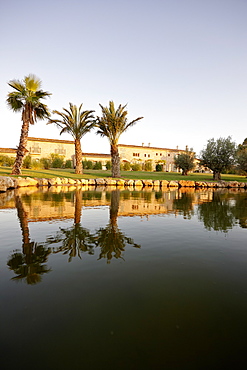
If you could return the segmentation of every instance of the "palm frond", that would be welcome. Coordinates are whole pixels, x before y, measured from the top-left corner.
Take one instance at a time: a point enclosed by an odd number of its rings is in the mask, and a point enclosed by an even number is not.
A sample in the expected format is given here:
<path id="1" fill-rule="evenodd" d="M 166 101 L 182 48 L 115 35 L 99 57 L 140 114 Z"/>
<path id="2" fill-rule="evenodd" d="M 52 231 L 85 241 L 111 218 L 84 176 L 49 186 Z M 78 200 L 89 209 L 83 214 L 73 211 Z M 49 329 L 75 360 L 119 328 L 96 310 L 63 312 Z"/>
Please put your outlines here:
<path id="1" fill-rule="evenodd" d="M 120 104 L 116 110 L 113 100 L 109 102 L 109 107 L 104 107 L 100 104 L 99 104 L 101 108 L 102 112 L 102 117 L 97 117 L 96 124 L 96 128 L 98 129 L 96 133 L 103 137 L 107 137 L 111 145 L 117 145 L 120 137 L 122 133 L 126 131 L 129 127 L 133 126 L 137 122 L 144 117 L 140 117 L 128 123 L 127 118 L 128 111 L 126 110 L 127 104 L 123 106 Z"/>
<path id="2" fill-rule="evenodd" d="M 54 123 L 60 128 L 62 128 L 60 134 L 67 132 L 71 134 L 74 139 L 80 139 L 95 126 L 95 118 L 93 114 L 94 110 L 81 111 L 82 107 L 82 103 L 79 107 L 69 102 L 69 109 L 63 107 L 63 112 L 55 110 L 52 112 L 60 117 L 59 119 L 50 119 L 47 124 Z"/>

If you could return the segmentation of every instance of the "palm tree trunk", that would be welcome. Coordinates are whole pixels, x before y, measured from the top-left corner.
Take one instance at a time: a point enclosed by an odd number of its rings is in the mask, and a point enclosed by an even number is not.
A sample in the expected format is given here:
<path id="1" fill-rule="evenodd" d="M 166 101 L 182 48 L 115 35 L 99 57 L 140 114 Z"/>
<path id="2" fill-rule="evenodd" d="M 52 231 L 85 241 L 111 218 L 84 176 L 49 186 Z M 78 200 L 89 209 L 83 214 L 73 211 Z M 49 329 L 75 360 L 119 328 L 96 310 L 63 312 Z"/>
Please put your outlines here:
<path id="1" fill-rule="evenodd" d="M 17 149 L 16 157 L 15 162 L 13 166 L 11 174 L 16 175 L 20 175 L 21 173 L 21 169 L 23 161 L 24 155 L 25 157 L 27 143 L 29 128 L 29 121 L 25 120 L 24 119 L 22 126 L 21 132 L 19 145 Z"/>
<path id="2" fill-rule="evenodd" d="M 115 178 L 119 178 L 120 176 L 120 159 L 118 150 L 118 146 L 116 145 L 111 145 L 111 153 L 112 171 L 112 177 Z"/>
<path id="3" fill-rule="evenodd" d="M 82 153 L 80 139 L 75 139 L 75 153 L 76 165 L 76 169 L 75 173 L 77 174 L 81 174 L 83 173 L 82 164 Z"/>

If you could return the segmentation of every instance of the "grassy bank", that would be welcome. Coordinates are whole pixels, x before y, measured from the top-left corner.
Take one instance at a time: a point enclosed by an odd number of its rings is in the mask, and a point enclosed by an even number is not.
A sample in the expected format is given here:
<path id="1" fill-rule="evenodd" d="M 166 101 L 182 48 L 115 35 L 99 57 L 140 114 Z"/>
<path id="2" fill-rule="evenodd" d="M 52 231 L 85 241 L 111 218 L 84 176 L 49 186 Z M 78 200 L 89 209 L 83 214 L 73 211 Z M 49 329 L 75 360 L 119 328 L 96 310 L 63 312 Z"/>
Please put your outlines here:
<path id="1" fill-rule="evenodd" d="M 22 177 L 50 178 L 57 177 L 62 177 L 78 179 L 82 178 L 86 179 L 93 178 L 98 178 L 111 177 L 111 171 L 95 170 L 84 170 L 84 174 L 80 175 L 75 174 L 73 169 L 58 169 L 42 170 L 38 170 L 22 169 Z M 168 173 L 166 172 L 155 172 L 133 171 L 122 171 L 121 176 L 125 179 L 141 179 L 164 180 L 173 180 L 208 181 L 213 181 L 212 174 L 205 174 L 193 173 L 186 176 L 182 176 L 181 174 L 173 172 Z M 227 181 L 232 181 L 247 182 L 247 178 L 243 176 L 228 174 L 222 174 L 222 180 Z M 11 168 L 7 167 L 0 167 L 0 176 L 10 176 L 11 172 Z"/>

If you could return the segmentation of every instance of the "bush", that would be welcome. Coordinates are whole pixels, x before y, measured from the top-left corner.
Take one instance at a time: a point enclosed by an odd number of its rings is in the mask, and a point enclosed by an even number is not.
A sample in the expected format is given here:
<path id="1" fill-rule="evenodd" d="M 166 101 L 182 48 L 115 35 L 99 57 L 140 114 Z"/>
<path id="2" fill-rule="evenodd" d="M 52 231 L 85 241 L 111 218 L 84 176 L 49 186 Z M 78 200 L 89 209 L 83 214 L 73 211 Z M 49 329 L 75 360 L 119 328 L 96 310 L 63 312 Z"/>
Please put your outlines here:
<path id="1" fill-rule="evenodd" d="M 40 160 L 41 168 L 46 169 L 50 169 L 51 165 L 51 160 L 48 158 L 41 158 Z"/>
<path id="2" fill-rule="evenodd" d="M 131 170 L 131 166 L 129 162 L 124 162 L 122 167 L 123 169 L 123 171 L 130 171 Z"/>
<path id="3" fill-rule="evenodd" d="M 5 166 L 12 167 L 15 161 L 15 158 L 11 157 L 9 157 L 6 155 L 0 155 L 0 166 Z"/>
<path id="4" fill-rule="evenodd" d="M 64 156 L 57 154 L 53 153 L 52 152 L 50 156 L 51 158 L 51 167 L 54 168 L 63 168 L 64 166 Z"/>
<path id="5" fill-rule="evenodd" d="M 145 160 L 144 167 L 144 171 L 150 171 L 148 172 L 152 171 L 152 160 L 147 160 L 146 162 Z"/>
<path id="6" fill-rule="evenodd" d="M 27 155 L 24 159 L 23 162 L 22 167 L 28 169 L 32 168 L 31 167 L 32 160 L 31 155 Z"/>
<path id="7" fill-rule="evenodd" d="M 141 171 L 141 164 L 137 163 L 133 163 L 135 164 L 131 164 L 131 167 L 132 171 Z"/>
<path id="8" fill-rule="evenodd" d="M 65 164 L 65 168 L 70 168 L 71 170 L 72 166 L 72 160 L 66 160 Z"/>
<path id="9" fill-rule="evenodd" d="M 157 164 L 156 167 L 156 171 L 158 172 L 163 171 L 163 166 L 161 164 Z"/>
<path id="10" fill-rule="evenodd" d="M 93 167 L 94 170 L 101 170 L 102 168 L 102 162 L 101 161 L 97 161 L 97 163 L 96 161 Z"/>
<path id="11" fill-rule="evenodd" d="M 112 161 L 107 161 L 106 164 L 106 168 L 107 170 L 111 170 L 112 167 L 111 162 Z"/>
<path id="12" fill-rule="evenodd" d="M 92 169 L 93 167 L 93 162 L 88 160 L 83 160 L 82 162 L 84 170 L 85 169 Z"/>

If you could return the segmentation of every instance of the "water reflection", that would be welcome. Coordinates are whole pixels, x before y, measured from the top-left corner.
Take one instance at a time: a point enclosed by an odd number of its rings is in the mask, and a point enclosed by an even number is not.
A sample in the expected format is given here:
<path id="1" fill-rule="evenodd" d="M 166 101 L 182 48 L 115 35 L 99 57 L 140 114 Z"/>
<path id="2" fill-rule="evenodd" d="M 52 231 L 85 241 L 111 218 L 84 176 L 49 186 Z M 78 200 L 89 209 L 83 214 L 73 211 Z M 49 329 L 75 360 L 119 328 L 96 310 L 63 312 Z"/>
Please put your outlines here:
<path id="1" fill-rule="evenodd" d="M 49 272 L 50 270 L 45 263 L 47 262 L 49 254 L 51 253 L 51 249 L 39 243 L 30 240 L 30 235 L 28 223 L 27 213 L 24 208 L 22 200 L 20 196 L 16 194 L 15 199 L 15 203 L 18 217 L 22 234 L 22 251 L 16 250 L 12 253 L 8 260 L 7 264 L 10 270 L 13 270 L 16 275 L 12 280 L 22 280 L 28 284 L 35 284 L 41 281 L 41 275 Z"/>
<path id="2" fill-rule="evenodd" d="M 94 237 L 95 239 L 95 245 L 100 248 L 100 252 L 99 259 L 106 258 L 108 264 L 113 257 L 117 259 L 120 258 L 124 259 L 122 255 L 127 245 L 132 246 L 136 248 L 140 248 L 141 246 L 137 244 L 130 238 L 125 235 L 118 227 L 117 221 L 119 208 L 120 196 L 120 190 L 115 190 L 111 192 L 110 216 L 110 220 L 108 225 L 104 228 L 99 228 L 96 232 Z"/>
<path id="3" fill-rule="evenodd" d="M 133 240 L 125 235 L 118 227 L 117 222 L 120 198 L 120 190 L 114 190 L 108 193 L 107 198 L 110 194 L 110 219 L 108 225 L 105 227 L 101 227 L 94 232 L 91 232 L 80 224 L 82 196 L 80 189 L 75 192 L 75 209 L 74 226 L 67 228 L 61 228 L 55 237 L 51 237 L 47 238 L 47 243 L 50 245 L 56 243 L 62 243 L 61 245 L 53 249 L 53 253 L 57 253 L 62 252 L 69 255 L 69 263 L 73 257 L 77 257 L 81 258 L 81 253 L 87 253 L 94 256 L 96 248 L 99 248 L 99 259 L 105 258 L 109 264 L 113 257 L 117 259 L 119 258 L 123 258 L 123 253 L 127 245 L 133 246 L 140 249 L 140 245 L 135 244 Z M 101 193 L 96 193 L 98 199 L 100 194 Z M 89 195 L 92 201 L 92 194 Z"/>
<path id="4" fill-rule="evenodd" d="M 22 235 L 22 250 L 14 250 L 7 262 L 8 267 L 17 275 L 12 280 L 21 280 L 29 284 L 34 284 L 41 281 L 41 276 L 52 270 L 47 265 L 48 257 L 52 254 L 62 253 L 68 256 L 68 262 L 77 257 L 81 259 L 83 254 L 96 255 L 98 260 L 105 259 L 108 264 L 113 259 L 124 259 L 124 253 L 127 246 L 138 248 L 142 247 L 137 244 L 118 227 L 118 217 L 140 217 L 154 215 L 180 215 L 189 220 L 196 216 L 203 224 L 206 230 L 220 231 L 225 233 L 237 225 L 243 228 L 247 228 L 247 192 L 224 190 L 166 189 L 155 191 L 151 189 L 140 191 L 134 189 L 109 191 L 105 189 L 90 190 L 86 188 L 74 188 L 58 187 L 54 189 L 20 189 L 16 191 L 9 192 L 5 195 L 1 194 L 1 208 L 16 208 Z M 41 244 L 30 238 L 29 222 L 73 219 L 73 225 L 68 227 L 61 226 L 55 235 L 45 236 Z M 91 231 L 83 226 L 81 221 L 83 207 L 98 207 L 105 206 L 109 207 L 109 221 L 107 225 L 99 227 L 95 230 Z"/>
<path id="5" fill-rule="evenodd" d="M 247 227 L 247 193 L 245 192 L 234 193 L 221 191 L 216 191 L 212 193 L 212 200 L 198 205 L 198 216 L 199 220 L 203 222 L 205 229 L 226 232 L 234 227 L 238 223 L 240 227 L 245 228 Z"/>

